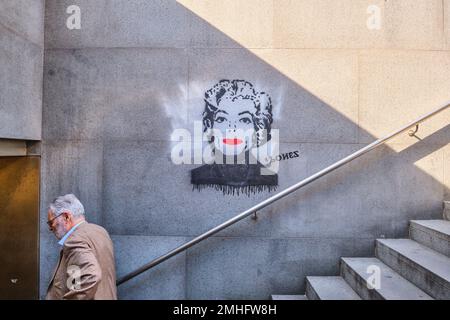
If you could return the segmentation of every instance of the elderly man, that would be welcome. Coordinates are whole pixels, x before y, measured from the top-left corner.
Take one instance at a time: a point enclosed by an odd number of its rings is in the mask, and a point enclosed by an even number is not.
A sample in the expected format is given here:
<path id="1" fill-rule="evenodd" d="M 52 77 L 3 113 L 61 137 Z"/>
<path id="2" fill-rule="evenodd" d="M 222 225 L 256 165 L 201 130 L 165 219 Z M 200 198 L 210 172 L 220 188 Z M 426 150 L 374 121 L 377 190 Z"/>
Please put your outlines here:
<path id="1" fill-rule="evenodd" d="M 113 245 L 108 233 L 104 228 L 86 221 L 84 208 L 80 201 L 71 193 L 57 198 L 49 205 L 47 225 L 59 240 L 59 243 L 62 247 L 58 264 L 49 285 L 46 299 L 52 300 L 57 299 L 117 299 L 115 267 Z"/>

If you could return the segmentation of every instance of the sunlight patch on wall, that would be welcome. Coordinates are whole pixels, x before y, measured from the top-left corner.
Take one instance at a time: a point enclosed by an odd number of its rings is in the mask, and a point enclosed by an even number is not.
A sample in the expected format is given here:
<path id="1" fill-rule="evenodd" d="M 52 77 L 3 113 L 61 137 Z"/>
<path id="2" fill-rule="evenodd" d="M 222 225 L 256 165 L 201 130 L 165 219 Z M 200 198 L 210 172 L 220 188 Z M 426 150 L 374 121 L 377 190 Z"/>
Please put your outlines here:
<path id="1" fill-rule="evenodd" d="M 255 59 L 259 59 L 271 66 L 278 72 L 312 94 L 355 123 L 357 123 L 358 57 L 356 51 L 324 50 L 295 50 L 273 49 L 274 14 L 273 1 L 261 0 L 240 1 L 236 0 L 224 1 L 178 0 L 178 2 L 189 10 L 205 24 L 202 29 L 198 29 L 199 22 L 195 19 L 191 26 L 194 39 L 197 32 L 211 33 L 211 37 L 216 37 L 223 34 L 237 44 L 239 48 L 245 49 L 255 55 Z M 210 47 L 216 47 L 213 42 Z"/>
<path id="2" fill-rule="evenodd" d="M 337 49 L 326 47 L 313 49 L 305 47 L 287 49 L 287 47 L 273 48 L 279 45 L 280 36 L 289 36 L 278 33 L 278 21 L 274 21 L 277 1 L 261 0 L 240 1 L 236 0 L 223 1 L 177 0 L 197 17 L 191 26 L 191 33 L 206 32 L 212 37 L 224 35 L 230 39 L 231 46 L 212 43 L 209 38 L 202 47 L 213 48 L 230 48 L 244 49 L 255 55 L 255 59 L 259 59 L 287 78 L 325 103 L 331 112 L 337 112 L 359 126 L 358 143 L 367 144 L 396 130 L 413 120 L 437 108 L 450 99 L 450 81 L 448 75 L 450 71 L 450 58 L 446 52 L 407 50 L 382 50 L 375 40 L 373 45 L 369 40 L 367 45 L 369 49 L 344 49 L 356 47 L 342 45 Z M 436 144 L 436 149 L 429 154 L 439 153 L 442 157 L 441 145 L 445 142 L 446 127 L 450 122 L 450 109 L 422 124 L 417 136 L 427 144 Z M 404 151 L 420 141 L 405 132 L 388 143 L 389 147 L 396 152 Z M 440 170 L 436 170 L 424 154 L 423 158 L 414 163 L 425 172 L 442 182 L 442 162 Z M 280 113 L 287 89 L 278 83 L 271 88 L 273 96 L 279 105 L 274 111 Z M 197 86 L 190 86 L 190 96 L 197 95 L 201 98 L 204 84 Z M 401 32 L 401 39 L 414 43 L 414 35 L 409 32 Z M 404 7 L 402 12 L 390 14 L 407 15 L 409 9 Z M 345 24 L 348 31 L 355 31 Z M 203 30 L 197 25 L 203 23 Z M 382 45 L 388 45 L 386 38 Z M 195 40 L 191 45 L 196 48 Z M 274 114 L 274 119 L 278 118 L 278 114 Z M 365 21 L 366 15 L 360 20 Z"/>
<path id="3" fill-rule="evenodd" d="M 273 0 L 247 0 L 243 1 L 239 0 L 215 1 L 195 0 L 178 0 L 177 2 L 185 7 L 200 18 L 198 21 L 194 21 L 191 27 L 198 32 L 207 32 L 210 27 L 204 23 L 205 21 L 224 34 L 241 45 L 246 48 L 259 47 L 272 47 L 273 35 Z"/>

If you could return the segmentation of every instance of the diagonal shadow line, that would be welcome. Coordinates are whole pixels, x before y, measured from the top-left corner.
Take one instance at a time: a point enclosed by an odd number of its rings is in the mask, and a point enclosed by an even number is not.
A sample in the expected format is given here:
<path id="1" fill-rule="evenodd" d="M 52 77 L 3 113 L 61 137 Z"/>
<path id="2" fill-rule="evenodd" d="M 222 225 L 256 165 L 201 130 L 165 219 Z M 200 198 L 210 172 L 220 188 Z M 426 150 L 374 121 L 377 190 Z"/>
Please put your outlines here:
<path id="1" fill-rule="evenodd" d="M 440 129 L 431 135 L 399 152 L 387 146 L 382 147 L 373 155 L 369 161 L 360 161 L 352 165 L 352 170 L 337 179 L 314 182 L 318 185 L 314 189 L 314 193 L 335 188 L 342 180 L 349 179 L 358 175 L 364 175 L 364 171 L 371 165 L 385 158 L 396 156 L 407 155 L 409 156 L 403 164 L 405 166 L 409 166 L 416 170 L 417 180 L 429 178 L 435 179 L 422 170 L 414 165 L 415 161 L 419 160 L 436 151 L 448 144 L 442 138 L 448 137 L 448 125 L 447 127 Z M 308 110 L 310 115 L 321 111 L 329 116 L 331 121 L 336 121 L 340 125 L 346 122 L 350 126 L 359 126 L 350 119 L 323 101 L 317 96 L 302 87 L 293 80 L 280 72 L 246 48 L 240 45 L 235 40 L 230 40 L 239 45 L 237 48 L 231 48 L 227 49 L 221 48 L 202 48 L 205 50 L 217 51 L 224 50 L 232 51 L 236 49 L 245 49 L 258 66 L 268 66 L 272 72 L 277 72 L 284 80 L 291 89 L 299 93 L 295 94 L 314 106 L 313 110 Z M 283 199 L 284 207 L 292 206 L 299 199 L 292 197 Z M 316 143 L 340 144 L 340 142 L 334 141 L 308 141 L 307 143 Z M 207 22 L 203 22 L 210 28 L 219 34 L 224 35 L 222 32 Z M 374 139 L 376 138 L 361 128 L 357 127 L 358 131 Z M 307 190 L 302 197 L 302 200 L 312 193 Z M 272 218 L 275 213 L 268 210 L 267 214 Z M 245 228 L 239 228 L 235 231 L 239 233 Z M 443 186 L 440 181 L 434 180 L 435 183 Z M 309 107 L 304 105 L 302 107 L 307 109 Z M 295 143 L 295 139 L 293 139 L 290 143 Z M 357 141 L 352 143 L 359 144 Z M 203 17 L 196 16 L 200 19 Z M 399 126 L 404 124 L 402 122 Z"/>
<path id="2" fill-rule="evenodd" d="M 428 143 L 431 143 L 436 147 L 426 151 L 423 149 L 414 157 L 415 161 L 430 154 L 449 143 L 442 139 L 446 137 L 446 131 L 441 129 L 423 140 L 410 146 L 399 154 L 408 152 L 411 153 L 424 146 Z M 192 13 L 194 19 L 202 20 L 203 24 L 208 26 L 209 30 L 207 31 L 215 30 L 212 32 L 219 34 L 219 37 L 224 37 L 228 39 L 228 41 L 236 45 L 236 47 L 228 48 L 201 48 L 205 50 L 224 50 L 243 49 L 252 55 L 253 59 L 258 61 L 264 64 L 268 63 L 251 51 L 251 49 L 246 48 L 236 40 L 231 38 L 222 31 L 218 29 L 204 18 L 189 9 L 179 2 L 183 6 Z M 290 77 L 278 70 L 276 71 L 289 80 L 298 91 L 303 91 L 303 94 L 307 95 L 309 99 L 314 100 L 323 108 L 328 108 L 333 111 L 325 111 L 332 113 L 334 117 L 340 119 L 337 121 L 348 121 L 348 125 L 357 125 L 356 123 L 334 108 L 326 103 L 313 93 L 305 89 L 298 84 Z M 359 135 L 370 137 L 374 140 L 377 139 L 368 132 L 360 127 L 358 127 Z M 389 152 L 398 153 L 389 146 L 385 146 L 385 152 Z M 324 142 L 332 144 L 334 143 L 339 144 L 342 142 L 336 141 L 326 141 Z M 315 143 L 320 141 L 309 141 L 306 143 Z M 275 69 L 274 66 L 269 65 L 269 67 Z M 377 159 L 382 159 L 381 154 Z M 405 124 L 400 122 L 399 126 Z M 428 175 L 427 171 L 422 173 Z M 423 171 L 422 169 L 418 168 L 416 169 Z M 285 141 L 283 142 L 287 143 L 290 141 Z M 410 165 L 412 161 L 408 161 Z"/>
<path id="3" fill-rule="evenodd" d="M 294 120 L 299 120 L 303 127 L 297 130 L 295 134 L 291 134 L 284 142 L 297 143 L 302 143 L 307 140 L 307 143 L 342 144 L 353 144 L 358 145 L 358 139 L 347 138 L 350 136 L 357 137 L 358 130 L 367 135 L 373 138 L 372 136 L 360 128 L 358 128 L 358 124 L 348 118 L 334 108 L 281 72 L 253 53 L 248 49 L 231 39 L 221 31 L 210 24 L 205 22 L 202 18 L 189 11 L 193 20 L 201 20 L 213 35 L 211 37 L 226 38 L 237 45 L 233 48 L 228 49 L 220 48 L 204 48 L 204 50 L 230 51 L 243 51 L 238 54 L 251 61 L 242 64 L 255 68 L 254 70 L 260 69 L 259 73 L 255 73 L 254 78 L 274 77 L 270 80 L 257 86 L 270 88 L 270 84 L 281 82 L 283 88 L 282 93 L 287 92 L 294 97 L 289 99 L 283 103 L 279 102 L 278 106 L 285 106 L 280 111 L 280 115 L 274 124 L 274 128 L 284 119 L 293 116 Z M 211 79 L 211 83 L 200 77 L 200 85 L 205 83 L 212 84 L 220 78 L 214 78 L 222 73 L 212 65 L 205 62 L 207 68 L 200 70 L 199 74 L 206 70 L 205 74 Z M 322 182 L 317 180 L 318 185 L 315 190 L 319 190 L 326 191 L 332 189 L 342 181 L 350 179 L 349 175 L 345 174 L 333 183 L 329 183 L 331 179 Z M 113 232 L 119 229 L 124 233 L 134 234 L 143 230 L 140 226 L 134 225 L 126 225 L 124 229 L 119 228 L 111 221 L 105 221 Z M 281 207 L 293 207 L 300 197 L 304 197 L 310 195 L 310 190 L 305 190 L 300 192 L 298 197 L 285 198 L 277 208 L 279 212 Z M 373 159 L 379 159 L 390 156 L 398 156 L 398 153 L 388 147 L 385 147 L 375 154 Z M 158 229 L 158 223 L 154 229 L 144 230 L 154 235 L 167 235 L 172 233 L 176 235 L 178 231 L 174 229 L 172 230 Z M 209 227 L 200 222 L 192 226 L 192 230 L 186 230 L 185 235 L 196 235 L 200 232 Z M 417 179 L 427 179 L 428 175 L 409 161 L 408 166 L 417 175 Z M 241 222 L 241 226 L 227 234 L 239 233 L 245 237 L 248 224 Z M 223 221 L 225 215 L 221 213 L 216 218 L 211 220 L 211 226 Z M 348 131 L 340 132 L 343 143 L 335 139 L 334 133 L 338 132 L 341 127 Z M 105 204 L 103 212 L 107 212 L 112 211 L 115 203 Z M 188 216 L 186 220 L 188 226 L 195 222 L 195 216 Z M 361 173 L 368 169 L 367 163 L 359 164 Z M 254 234 L 261 234 L 258 226 L 253 225 Z M 269 212 L 269 218 L 275 219 L 276 212 Z M 421 156 L 425 156 L 431 152 L 424 150 L 420 152 Z M 416 144 L 408 148 L 410 153 L 418 146 Z M 224 65 L 231 62 L 222 56 Z M 326 135 L 320 136 L 321 132 L 317 128 L 326 131 Z M 162 124 L 170 126 L 170 119 L 168 119 Z M 201 112 L 192 114 L 193 117 L 200 116 Z M 180 76 L 180 79 L 174 79 L 174 82 L 183 81 Z M 193 95 L 192 91 L 187 98 L 190 99 Z M 302 112 L 302 117 L 296 118 L 300 112 Z M 192 81 L 197 81 L 191 73 Z M 220 58 L 218 61 L 214 61 L 213 64 L 220 63 Z M 434 183 L 442 185 L 437 179 Z M 119 111 L 116 116 L 120 118 L 121 114 Z M 118 223 L 123 224 L 123 220 L 118 220 Z M 80 121 L 81 126 L 87 122 Z M 240 68 L 237 63 L 234 68 Z M 346 170 L 345 173 L 351 172 L 351 170 Z M 339 159 L 326 159 L 330 161 Z M 132 102 L 127 99 L 127 104 Z M 307 137 L 303 140 L 303 135 Z M 371 163 L 376 162 L 371 159 Z M 340 168 L 339 173 L 343 173 Z M 137 183 L 142 183 L 142 181 L 137 181 Z M 121 197 L 116 197 L 121 201 Z M 149 219 L 153 217 L 149 214 Z M 131 204 L 126 203 L 127 207 Z M 209 71 L 208 66 L 212 68 Z M 438 135 L 442 135 L 442 131 Z M 197 214 L 197 210 L 193 213 Z"/>
<path id="4" fill-rule="evenodd" d="M 398 152 L 398 154 L 406 153 L 411 152 L 413 149 L 415 152 L 409 160 L 410 162 L 414 162 L 421 159 L 426 156 L 430 153 L 434 152 L 448 145 L 450 142 L 439 138 L 444 137 L 450 137 L 450 123 L 444 127 L 439 129 L 426 137 L 421 139 L 412 145 Z M 414 150 L 414 148 L 419 148 L 426 145 L 431 146 L 431 149 L 426 152 L 425 149 Z M 418 134 L 420 137 L 420 128 Z"/>
<path id="5" fill-rule="evenodd" d="M 319 194 L 328 190 L 338 188 L 343 182 L 343 180 L 361 179 L 361 175 L 373 166 L 375 166 L 383 161 L 392 162 L 394 157 L 402 159 L 402 165 L 406 167 L 408 166 L 416 168 L 420 172 L 430 176 L 415 166 L 415 162 L 420 160 L 448 145 L 441 137 L 450 137 L 450 124 L 428 136 L 395 153 L 389 146 L 382 146 L 377 150 L 373 151 L 371 156 L 367 161 L 359 159 L 355 160 L 346 171 L 345 175 L 340 175 L 337 173 L 330 173 L 329 178 L 325 180 L 316 182 L 316 186 L 312 187 L 307 187 L 301 201 L 306 201 L 315 194 Z M 410 193 L 414 191 L 421 192 L 412 185 L 410 189 L 405 191 Z M 442 185 L 444 189 L 442 194 L 446 194 L 450 191 L 444 183 Z M 439 185 L 441 182 L 432 177 Z M 422 179 L 419 175 L 418 179 Z"/>

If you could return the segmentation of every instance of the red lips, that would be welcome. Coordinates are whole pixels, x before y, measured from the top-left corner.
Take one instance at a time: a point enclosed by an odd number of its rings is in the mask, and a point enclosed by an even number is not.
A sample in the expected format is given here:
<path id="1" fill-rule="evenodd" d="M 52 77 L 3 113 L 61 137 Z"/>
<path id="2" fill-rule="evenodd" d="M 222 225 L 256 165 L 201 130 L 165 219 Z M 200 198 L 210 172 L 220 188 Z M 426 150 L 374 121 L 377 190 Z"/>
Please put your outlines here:
<path id="1" fill-rule="evenodd" d="M 227 138 L 223 139 L 223 142 L 224 144 L 233 145 L 241 144 L 243 141 L 240 139 L 235 138 L 233 139 L 225 139 Z"/>

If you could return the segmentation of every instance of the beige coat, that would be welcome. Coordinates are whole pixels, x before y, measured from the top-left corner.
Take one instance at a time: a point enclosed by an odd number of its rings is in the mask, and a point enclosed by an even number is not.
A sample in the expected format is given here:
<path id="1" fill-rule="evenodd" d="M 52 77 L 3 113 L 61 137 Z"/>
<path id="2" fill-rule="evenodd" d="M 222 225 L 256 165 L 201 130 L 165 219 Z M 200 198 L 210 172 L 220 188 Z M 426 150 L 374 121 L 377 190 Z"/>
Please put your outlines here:
<path id="1" fill-rule="evenodd" d="M 106 230 L 98 225 L 85 222 L 77 227 L 71 235 L 67 238 L 61 251 L 58 265 L 55 270 L 50 282 L 47 293 L 46 299 L 50 300 L 69 299 L 117 299 L 116 280 L 114 255 L 112 242 Z"/>

